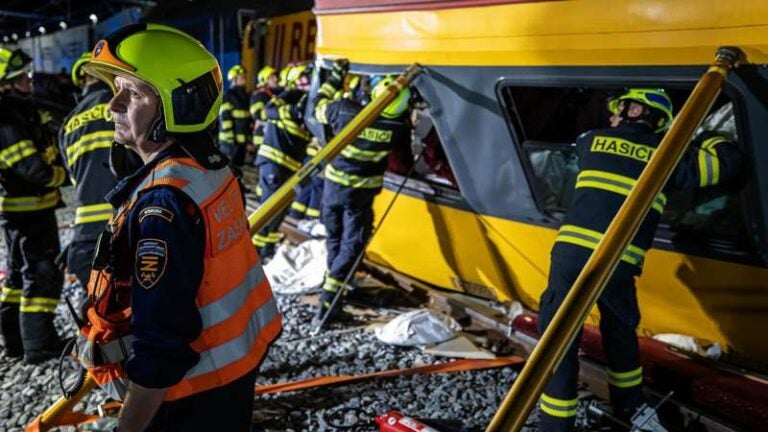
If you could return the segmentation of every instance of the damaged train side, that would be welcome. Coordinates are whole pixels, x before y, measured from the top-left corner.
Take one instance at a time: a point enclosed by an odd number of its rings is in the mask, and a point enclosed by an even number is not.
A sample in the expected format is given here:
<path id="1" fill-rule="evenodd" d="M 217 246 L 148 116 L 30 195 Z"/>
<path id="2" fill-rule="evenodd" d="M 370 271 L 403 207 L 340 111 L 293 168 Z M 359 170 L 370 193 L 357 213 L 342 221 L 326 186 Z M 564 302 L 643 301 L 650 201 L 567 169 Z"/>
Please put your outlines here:
<path id="1" fill-rule="evenodd" d="M 768 5 L 742 1 L 725 4 L 714 0 L 671 2 L 585 0 L 568 2 L 460 1 L 352 2 L 316 1 L 318 28 L 317 52 L 320 59 L 349 58 L 358 73 L 397 73 L 413 62 L 420 62 L 427 70 L 414 84 L 425 105 L 416 118 L 416 140 L 444 151 L 451 175 L 417 168 L 418 176 L 409 180 L 368 251 L 369 259 L 431 284 L 505 302 L 518 301 L 534 311 L 546 285 L 550 251 L 576 180 L 572 144 L 581 132 L 607 124 L 606 98 L 628 86 L 665 87 L 678 110 L 720 46 L 735 45 L 746 51 L 749 62 L 732 74 L 701 128 L 720 132 L 737 141 L 749 163 L 742 181 L 722 187 L 670 193 L 652 249 L 647 252 L 637 291 L 642 311 L 641 334 L 680 333 L 719 344 L 762 365 L 768 364 L 768 349 L 759 330 L 768 324 L 768 173 L 760 169 L 768 160 L 768 106 Z M 385 189 L 375 203 L 378 216 L 390 202 L 404 177 L 393 173 L 385 179 Z M 596 310 L 589 318 L 594 323 L 598 318 Z"/>

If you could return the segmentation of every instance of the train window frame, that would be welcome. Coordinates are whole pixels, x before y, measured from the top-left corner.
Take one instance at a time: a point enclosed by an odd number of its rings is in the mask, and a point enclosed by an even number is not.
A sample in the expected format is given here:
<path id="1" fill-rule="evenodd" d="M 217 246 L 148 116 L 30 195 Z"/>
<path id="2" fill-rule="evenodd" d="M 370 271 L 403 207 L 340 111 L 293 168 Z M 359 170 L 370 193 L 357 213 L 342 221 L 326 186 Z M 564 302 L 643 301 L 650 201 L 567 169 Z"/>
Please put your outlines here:
<path id="1" fill-rule="evenodd" d="M 578 75 L 567 72 L 559 75 L 550 73 L 524 76 L 504 76 L 497 81 L 495 90 L 498 102 L 525 175 L 528 180 L 528 187 L 537 209 L 543 217 L 542 224 L 556 229 L 560 224 L 561 218 L 547 210 L 541 192 L 535 184 L 540 181 L 535 172 L 533 164 L 525 147 L 524 130 L 519 130 L 522 120 L 511 94 L 511 88 L 528 87 L 551 88 L 555 89 L 586 88 L 594 90 L 613 90 L 629 87 L 660 87 L 691 92 L 701 74 L 694 75 L 687 73 L 682 76 L 621 76 L 621 74 L 606 74 L 604 68 L 595 76 Z M 746 247 L 737 248 L 738 242 L 713 249 L 711 245 L 703 245 L 676 241 L 677 232 L 671 227 L 660 223 L 654 238 L 653 248 L 677 251 L 683 253 L 755 265 L 765 265 L 765 258 L 760 256 L 759 246 L 751 237 L 746 243 Z M 727 83 L 722 92 L 733 104 L 737 133 L 743 149 L 752 145 L 753 137 L 744 135 L 749 120 L 740 89 Z M 738 210 L 742 219 L 740 225 L 744 228 L 749 228 L 749 218 L 755 216 L 754 208 L 750 208 L 747 187 L 743 187 L 736 195 L 738 199 Z M 714 242 L 718 240 L 717 236 L 710 236 Z"/>

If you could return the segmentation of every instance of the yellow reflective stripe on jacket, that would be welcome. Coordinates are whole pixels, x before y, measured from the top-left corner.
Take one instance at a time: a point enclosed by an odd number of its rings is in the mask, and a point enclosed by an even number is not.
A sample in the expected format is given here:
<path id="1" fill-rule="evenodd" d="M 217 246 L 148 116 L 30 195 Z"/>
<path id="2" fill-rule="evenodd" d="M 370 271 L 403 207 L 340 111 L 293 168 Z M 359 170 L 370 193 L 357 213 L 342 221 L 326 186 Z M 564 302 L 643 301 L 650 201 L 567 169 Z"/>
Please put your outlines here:
<path id="1" fill-rule="evenodd" d="M 108 130 L 110 131 L 100 131 L 87 134 L 84 135 L 74 143 L 68 146 L 66 150 L 67 164 L 71 168 L 79 158 L 86 153 L 100 148 L 107 149 L 111 148 L 112 143 L 114 140 L 114 131 Z"/>
<path id="2" fill-rule="evenodd" d="M 221 126 L 222 130 L 228 130 L 233 128 L 233 121 L 231 120 L 224 120 L 221 122 Z"/>
<path id="3" fill-rule="evenodd" d="M 257 113 L 265 108 L 265 104 L 261 100 L 250 105 L 249 110 L 252 117 L 255 117 Z"/>
<path id="4" fill-rule="evenodd" d="M 21 302 L 22 293 L 22 289 L 15 289 L 5 286 L 4 285 L 0 291 L 0 303 L 13 303 L 17 304 Z"/>
<path id="5" fill-rule="evenodd" d="M 247 136 L 244 134 L 236 134 L 235 136 L 237 144 L 245 144 L 247 140 Z"/>
<path id="6" fill-rule="evenodd" d="M 282 120 L 292 120 L 291 111 L 291 106 L 289 105 L 284 105 L 279 107 L 278 112 L 279 118 Z"/>
<path id="7" fill-rule="evenodd" d="M 306 212 L 306 216 L 315 218 L 320 216 L 320 211 L 319 209 L 307 208 Z"/>
<path id="8" fill-rule="evenodd" d="M 288 119 L 285 119 L 276 121 L 276 125 L 280 128 L 285 130 L 289 133 L 305 140 L 310 140 L 311 136 L 307 130 L 302 126 L 292 120 Z"/>
<path id="9" fill-rule="evenodd" d="M 301 167 L 301 163 L 297 161 L 281 151 L 273 147 L 264 145 L 259 147 L 258 154 L 263 157 L 289 169 L 293 171 L 298 171 Z"/>
<path id="10" fill-rule="evenodd" d="M 242 109 L 233 109 L 232 112 L 232 117 L 236 119 L 246 119 L 250 118 L 250 114 L 249 111 Z"/>
<path id="11" fill-rule="evenodd" d="M 318 121 L 323 124 L 328 124 L 327 114 L 327 110 L 329 101 L 328 99 L 322 99 L 315 105 L 315 117 Z"/>
<path id="12" fill-rule="evenodd" d="M 607 370 L 609 383 L 615 387 L 626 388 L 637 386 L 642 384 L 643 375 L 642 372 L 642 366 L 627 372 L 615 372 L 610 369 Z"/>
<path id="13" fill-rule="evenodd" d="M 325 178 L 332 181 L 345 186 L 355 188 L 378 188 L 383 186 L 383 176 L 379 176 L 363 177 L 349 174 L 335 168 L 330 164 L 326 166 L 325 174 Z"/>
<path id="14" fill-rule="evenodd" d="M 264 139 L 263 135 L 259 135 L 255 134 L 253 135 L 252 136 L 252 143 L 257 146 L 262 144 L 264 143 Z"/>
<path id="15" fill-rule="evenodd" d="M 720 166 L 715 147 L 717 144 L 728 141 L 725 138 L 718 136 L 707 139 L 703 142 L 699 151 L 698 150 L 699 183 L 700 187 L 710 186 L 718 184 L 720 172 Z"/>
<path id="16" fill-rule="evenodd" d="M 31 140 L 22 140 L 0 151 L 0 169 L 6 169 L 10 168 L 23 159 L 38 152 Z"/>
<path id="17" fill-rule="evenodd" d="M 24 313 L 37 312 L 54 313 L 60 299 L 55 298 L 37 297 L 23 297 L 22 295 L 20 303 L 20 312 Z"/>
<path id="18" fill-rule="evenodd" d="M 547 414 L 555 417 L 566 418 L 576 416 L 578 404 L 578 399 L 571 399 L 567 400 L 555 398 L 543 393 L 542 394 L 540 400 L 540 409 Z"/>
<path id="19" fill-rule="evenodd" d="M 604 171 L 594 170 L 583 170 L 578 174 L 575 188 L 595 188 L 627 196 L 636 183 L 636 180 L 630 177 L 620 175 Z M 660 213 L 662 213 L 667 201 L 665 194 L 661 193 L 653 200 L 652 208 Z"/>
<path id="20" fill-rule="evenodd" d="M 318 91 L 318 94 L 327 98 L 333 98 L 337 90 L 334 86 L 327 82 L 321 85 Z"/>
<path id="21" fill-rule="evenodd" d="M 75 220 L 74 224 L 81 224 L 95 222 L 108 221 L 112 218 L 113 212 L 113 208 L 111 204 L 107 203 L 99 203 L 101 204 L 96 204 L 81 206 L 76 209 Z"/>
<path id="22" fill-rule="evenodd" d="M 234 140 L 234 132 L 230 130 L 231 131 L 223 132 L 219 132 L 219 133 L 218 137 L 219 141 L 230 142 Z"/>
<path id="23" fill-rule="evenodd" d="M 53 191 L 41 196 L 6 197 L 0 197 L 0 211 L 5 212 L 23 212 L 40 210 L 54 207 L 59 203 L 60 196 L 58 191 Z"/>
<path id="24" fill-rule="evenodd" d="M 219 113 L 220 112 L 221 113 L 232 110 L 234 107 L 232 103 L 228 102 L 223 102 L 220 107 Z"/>
<path id="25" fill-rule="evenodd" d="M 52 166 L 52 177 L 50 181 L 44 186 L 49 187 L 57 187 L 63 184 L 66 179 L 67 175 L 65 169 L 60 166 Z"/>
<path id="26" fill-rule="evenodd" d="M 355 146 L 350 144 L 341 152 L 342 156 L 360 161 L 367 162 L 378 162 L 387 157 L 389 150 L 385 150 L 377 151 L 361 149 Z"/>
<path id="27" fill-rule="evenodd" d="M 572 225 L 562 225 L 555 241 L 569 243 L 581 246 L 593 250 L 595 249 L 602 238 L 603 234 L 599 232 L 585 228 Z M 621 259 L 627 263 L 640 266 L 644 260 L 645 250 L 630 244 L 622 255 Z"/>
<path id="28" fill-rule="evenodd" d="M 307 211 L 307 207 L 305 204 L 298 202 L 294 201 L 291 205 L 291 209 L 295 211 L 303 213 Z"/>

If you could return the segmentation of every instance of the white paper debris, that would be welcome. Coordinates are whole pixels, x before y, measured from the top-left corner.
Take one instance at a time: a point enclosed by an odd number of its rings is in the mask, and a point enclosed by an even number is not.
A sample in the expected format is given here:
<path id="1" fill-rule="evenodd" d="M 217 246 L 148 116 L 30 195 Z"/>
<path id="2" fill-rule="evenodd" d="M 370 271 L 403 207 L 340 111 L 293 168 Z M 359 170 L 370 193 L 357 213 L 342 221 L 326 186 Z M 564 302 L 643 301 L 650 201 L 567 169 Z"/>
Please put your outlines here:
<path id="1" fill-rule="evenodd" d="M 274 293 L 293 294 L 305 292 L 314 287 L 318 286 L 322 283 L 327 266 L 325 240 L 315 239 L 306 241 L 296 246 L 284 243 L 279 246 L 273 259 L 264 266 L 265 273 L 270 281 Z"/>
<path id="2" fill-rule="evenodd" d="M 402 314 L 375 331 L 377 338 L 384 343 L 402 346 L 409 346 L 430 345 L 442 342 L 453 338 L 457 331 L 461 331 L 461 326 L 452 318 L 444 314 L 429 309 L 419 309 Z"/>

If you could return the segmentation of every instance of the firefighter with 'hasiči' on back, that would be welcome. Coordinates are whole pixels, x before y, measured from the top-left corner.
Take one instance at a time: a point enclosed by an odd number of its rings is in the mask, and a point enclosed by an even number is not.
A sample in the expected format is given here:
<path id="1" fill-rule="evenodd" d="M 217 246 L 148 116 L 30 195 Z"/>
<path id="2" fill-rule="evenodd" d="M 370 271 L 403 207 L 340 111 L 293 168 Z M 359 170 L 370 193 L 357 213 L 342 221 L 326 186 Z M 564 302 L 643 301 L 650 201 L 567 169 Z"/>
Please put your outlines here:
<path id="1" fill-rule="evenodd" d="M 120 181 L 106 198 L 117 210 L 108 230 L 100 236 L 88 288 L 88 302 L 75 354 L 101 387 L 122 402 L 117 431 L 250 430 L 254 383 L 258 367 L 281 330 L 281 318 L 257 254 L 251 243 L 241 190 L 226 158 L 216 149 L 214 131 L 221 98 L 222 78 L 217 60 L 194 38 L 174 28 L 155 24 L 135 24 L 123 28 L 98 42 L 84 70 L 110 85 L 114 94 L 108 105 L 115 123 L 115 141 L 138 153 L 144 165 Z"/>
<path id="2" fill-rule="evenodd" d="M 408 121 L 410 90 L 406 88 L 388 105 L 384 108 L 379 117 L 359 134 L 355 141 L 347 146 L 324 170 L 325 181 L 322 202 L 321 220 L 327 229 L 328 235 L 326 242 L 328 269 L 323 283 L 320 304 L 316 314 L 319 319 L 324 316 L 337 292 L 341 289 L 359 254 L 363 251 L 372 232 L 374 216 L 373 201 L 383 188 L 383 178 L 391 148 L 398 145 L 410 146 L 411 128 Z M 333 99 L 341 88 L 350 63 L 345 60 L 339 60 L 334 63 L 332 72 L 319 90 L 315 106 L 315 117 L 319 122 L 330 126 L 333 134 L 337 134 L 355 118 L 363 108 L 360 103 L 350 98 Z M 374 99 L 384 93 L 395 78 L 385 76 L 371 91 L 371 98 Z M 337 308 L 333 313 L 338 316 L 341 310 Z"/>
<path id="3" fill-rule="evenodd" d="M 83 72 L 83 67 L 90 59 L 92 53 L 86 52 L 73 65 L 71 74 L 73 83 L 82 88 L 82 95 L 78 104 L 66 118 L 59 132 L 59 149 L 64 163 L 75 186 L 75 196 L 76 204 L 73 239 L 67 249 L 67 270 L 76 276 L 82 287 L 87 286 L 96 240 L 111 219 L 114 209 L 111 204 L 106 201 L 105 196 L 117 183 L 116 175 L 109 169 L 111 149 L 120 152 L 127 152 L 123 146 L 113 145 L 114 137 L 114 124 L 107 104 L 113 95 L 108 85 Z M 137 155 L 131 151 L 125 158 L 131 160 L 132 167 L 138 167 Z"/>
<path id="4" fill-rule="evenodd" d="M 32 59 L 19 49 L 12 50 L 0 46 L 0 223 L 3 229 L 7 254 L 7 276 L 0 292 L 0 331 L 4 339 L 6 357 L 14 358 L 24 357 L 27 363 L 37 363 L 59 356 L 62 345 L 53 323 L 55 310 L 60 298 L 63 281 L 63 275 L 54 263 L 60 249 L 59 236 L 55 210 L 62 205 L 58 187 L 66 181 L 66 172 L 58 160 L 58 154 L 52 134 L 48 135 L 37 107 L 31 98 L 33 90 Z"/>
<path id="5" fill-rule="evenodd" d="M 654 153 L 673 118 L 672 102 L 664 90 L 631 88 L 609 102 L 611 128 L 590 130 L 577 138 L 576 145 L 579 167 L 573 200 L 568 209 L 552 250 L 548 286 L 541 297 L 539 327 L 542 332 L 547 327 L 612 220 Z M 642 388 L 643 372 L 639 356 L 636 329 L 641 319 L 636 294 L 635 280 L 641 273 L 646 252 L 651 246 L 656 228 L 667 201 L 666 192 L 672 189 L 710 187 L 736 178 L 743 164 L 737 145 L 716 134 L 699 136 L 682 159 L 664 191 L 657 196 L 633 240 L 624 252 L 618 265 L 597 302 L 600 313 L 600 329 L 606 358 L 611 403 L 618 418 L 628 422 L 644 403 Z M 541 431 L 573 431 L 578 408 L 577 386 L 578 380 L 578 342 L 574 342 L 569 348 L 542 395 L 540 401 Z M 664 430 L 655 417 L 646 430 Z"/>

